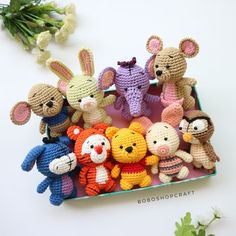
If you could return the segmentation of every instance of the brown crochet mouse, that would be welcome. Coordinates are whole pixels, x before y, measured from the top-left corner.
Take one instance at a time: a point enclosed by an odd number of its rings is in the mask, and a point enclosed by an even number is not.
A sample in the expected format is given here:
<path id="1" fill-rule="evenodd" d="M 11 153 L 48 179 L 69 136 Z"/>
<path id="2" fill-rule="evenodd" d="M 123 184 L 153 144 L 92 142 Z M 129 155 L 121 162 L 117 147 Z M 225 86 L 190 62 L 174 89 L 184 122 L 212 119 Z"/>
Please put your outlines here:
<path id="1" fill-rule="evenodd" d="M 173 103 L 178 103 L 183 106 L 184 110 L 189 110 L 193 108 L 195 104 L 195 99 L 191 96 L 192 88 L 196 83 L 196 80 L 189 78 L 183 77 L 186 71 L 187 67 L 187 63 L 185 58 L 191 58 L 197 55 L 199 48 L 198 44 L 194 40 L 190 38 L 186 38 L 180 41 L 179 48 L 169 47 L 163 49 L 163 43 L 161 39 L 157 36 L 151 36 L 147 42 L 147 51 L 155 55 L 149 59 L 148 63 L 149 73 L 156 77 L 163 86 L 161 97 L 161 101 L 164 107 L 166 107 Z"/>
<path id="2" fill-rule="evenodd" d="M 12 122 L 17 125 L 23 125 L 29 121 L 31 115 L 31 111 L 42 118 L 39 129 L 41 134 L 44 134 L 46 131 L 46 127 L 49 127 L 50 137 L 57 137 L 62 135 L 67 129 L 71 123 L 70 119 L 68 116 L 69 108 L 64 105 L 64 99 L 62 95 L 57 88 L 47 84 L 37 84 L 32 87 L 29 92 L 28 97 L 28 102 L 24 101 L 18 102 L 12 109 L 10 115 Z"/>

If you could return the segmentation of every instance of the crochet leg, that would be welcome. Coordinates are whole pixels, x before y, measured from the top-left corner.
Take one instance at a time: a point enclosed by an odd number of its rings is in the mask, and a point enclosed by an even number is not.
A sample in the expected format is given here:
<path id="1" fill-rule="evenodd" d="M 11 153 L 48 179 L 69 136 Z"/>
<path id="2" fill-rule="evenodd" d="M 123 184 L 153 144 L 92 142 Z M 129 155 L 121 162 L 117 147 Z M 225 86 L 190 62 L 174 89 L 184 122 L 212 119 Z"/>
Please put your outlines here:
<path id="1" fill-rule="evenodd" d="M 127 109 L 122 109 L 122 110 L 121 114 L 123 118 L 129 121 L 133 119 L 133 118 Z"/>
<path id="2" fill-rule="evenodd" d="M 202 167 L 202 164 L 198 162 L 194 161 L 193 162 L 194 167 L 198 168 L 198 169 Z"/>
<path id="3" fill-rule="evenodd" d="M 152 165 L 151 168 L 151 173 L 153 174 L 157 174 L 158 172 L 158 165 L 156 164 L 157 165 Z"/>
<path id="4" fill-rule="evenodd" d="M 61 205 L 64 199 L 61 195 L 55 195 L 51 194 L 50 196 L 50 200 L 51 204 L 57 206 Z"/>
<path id="5" fill-rule="evenodd" d="M 145 177 L 139 185 L 141 187 L 145 187 L 150 186 L 152 181 L 150 176 L 149 175 L 145 176 Z"/>
<path id="6" fill-rule="evenodd" d="M 112 179 L 108 181 L 104 189 L 106 192 L 113 192 L 115 190 L 116 186 L 116 182 Z"/>
<path id="7" fill-rule="evenodd" d="M 189 174 L 189 169 L 185 166 L 183 167 L 182 167 L 180 171 L 176 177 L 179 179 L 185 179 Z"/>
<path id="8" fill-rule="evenodd" d="M 89 123 L 84 123 L 84 128 L 86 128 L 86 129 L 91 127 L 92 125 Z"/>
<path id="9" fill-rule="evenodd" d="M 150 108 L 148 108 L 147 104 L 145 104 L 143 110 L 144 116 L 149 117 L 151 114 L 152 113 Z"/>
<path id="10" fill-rule="evenodd" d="M 160 181 L 163 183 L 167 183 L 171 182 L 172 178 L 171 176 L 168 176 L 162 173 L 160 173 L 159 176 Z"/>
<path id="11" fill-rule="evenodd" d="M 87 195 L 91 196 L 95 196 L 99 194 L 100 193 L 100 189 L 98 185 L 99 184 L 94 183 L 93 184 L 89 184 L 85 187 L 85 191 L 87 194 Z"/>
<path id="12" fill-rule="evenodd" d="M 129 190 L 133 188 L 133 184 L 132 184 L 126 180 L 125 179 L 121 179 L 120 181 L 120 185 L 123 190 Z"/>

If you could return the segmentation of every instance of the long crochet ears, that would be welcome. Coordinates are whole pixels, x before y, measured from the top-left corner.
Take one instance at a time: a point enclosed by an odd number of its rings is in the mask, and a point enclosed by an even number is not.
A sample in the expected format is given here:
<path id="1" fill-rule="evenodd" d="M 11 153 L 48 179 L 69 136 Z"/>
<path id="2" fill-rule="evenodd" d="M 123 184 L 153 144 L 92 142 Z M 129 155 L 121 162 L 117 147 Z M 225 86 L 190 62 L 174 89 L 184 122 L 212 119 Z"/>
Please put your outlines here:
<path id="1" fill-rule="evenodd" d="M 21 168 L 25 171 L 30 171 L 33 167 L 38 157 L 42 154 L 45 149 L 46 148 L 42 145 L 38 146 L 37 146 L 32 149 L 27 155 L 21 166 Z"/>
<path id="2" fill-rule="evenodd" d="M 52 59 L 47 60 L 47 65 L 50 70 L 60 78 L 60 79 L 58 82 L 58 89 L 63 93 L 61 94 L 66 95 L 67 85 L 69 82 L 74 76 L 71 70 L 61 62 L 57 60 L 50 58 Z"/>
<path id="3" fill-rule="evenodd" d="M 176 103 L 173 103 L 164 109 L 161 115 L 161 121 L 169 124 L 174 127 L 177 127 L 180 123 L 183 117 L 184 113 L 182 106 Z"/>
<path id="4" fill-rule="evenodd" d="M 87 48 L 83 48 L 79 50 L 78 56 L 79 60 L 83 75 L 88 76 L 93 76 L 94 74 L 94 63 L 93 56 L 92 52 L 88 49 Z"/>

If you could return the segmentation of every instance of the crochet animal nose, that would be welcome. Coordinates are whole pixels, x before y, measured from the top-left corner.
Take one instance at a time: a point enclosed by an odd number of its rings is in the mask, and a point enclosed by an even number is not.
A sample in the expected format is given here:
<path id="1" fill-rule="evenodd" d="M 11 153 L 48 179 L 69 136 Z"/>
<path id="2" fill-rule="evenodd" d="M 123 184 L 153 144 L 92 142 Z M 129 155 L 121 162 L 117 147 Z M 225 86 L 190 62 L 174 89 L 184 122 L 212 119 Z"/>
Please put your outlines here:
<path id="1" fill-rule="evenodd" d="M 130 146 L 125 149 L 128 153 L 131 153 L 133 150 L 134 149 Z"/>
<path id="2" fill-rule="evenodd" d="M 98 155 L 102 153 L 103 151 L 103 147 L 100 145 L 98 145 L 94 147 L 94 149 Z"/>
<path id="3" fill-rule="evenodd" d="M 169 147 L 166 145 L 162 145 L 160 146 L 159 146 L 157 150 L 160 156 L 161 155 L 167 155 L 169 152 Z"/>
<path id="4" fill-rule="evenodd" d="M 46 104 L 50 109 L 53 105 L 53 102 L 51 101 L 50 101 L 47 103 Z"/>
<path id="5" fill-rule="evenodd" d="M 162 71 L 161 70 L 157 70 L 156 73 L 157 76 L 161 76 L 162 75 Z"/>

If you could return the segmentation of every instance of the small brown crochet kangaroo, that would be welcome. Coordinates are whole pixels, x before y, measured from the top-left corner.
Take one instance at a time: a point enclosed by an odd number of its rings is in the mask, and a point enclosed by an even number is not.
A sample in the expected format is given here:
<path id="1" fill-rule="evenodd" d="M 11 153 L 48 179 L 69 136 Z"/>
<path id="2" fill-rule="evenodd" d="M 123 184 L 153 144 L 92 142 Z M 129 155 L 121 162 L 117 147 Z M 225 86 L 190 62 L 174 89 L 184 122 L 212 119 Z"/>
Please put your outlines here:
<path id="1" fill-rule="evenodd" d="M 154 54 L 149 60 L 149 73 L 156 77 L 163 86 L 161 97 L 161 101 L 164 107 L 166 107 L 173 103 L 177 103 L 183 106 L 184 110 L 189 110 L 195 107 L 195 99 L 191 96 L 192 88 L 196 83 L 196 80 L 189 78 L 183 77 L 186 71 L 187 67 L 187 63 L 185 58 L 191 58 L 197 55 L 199 50 L 199 46 L 194 40 L 190 38 L 186 38 L 181 41 L 178 49 L 173 47 L 165 48 L 163 50 L 163 43 L 161 39 L 157 36 L 151 36 L 148 40 L 146 45 L 148 52 Z"/>

